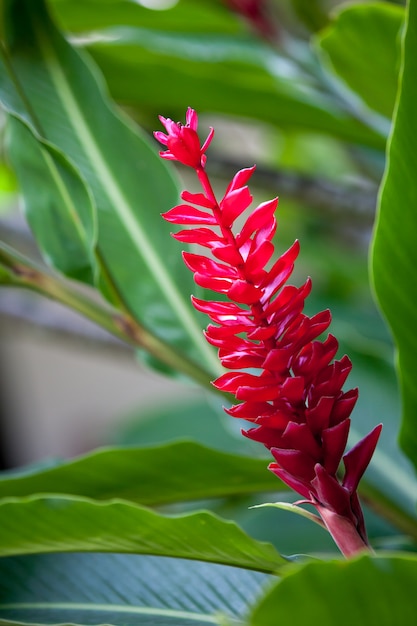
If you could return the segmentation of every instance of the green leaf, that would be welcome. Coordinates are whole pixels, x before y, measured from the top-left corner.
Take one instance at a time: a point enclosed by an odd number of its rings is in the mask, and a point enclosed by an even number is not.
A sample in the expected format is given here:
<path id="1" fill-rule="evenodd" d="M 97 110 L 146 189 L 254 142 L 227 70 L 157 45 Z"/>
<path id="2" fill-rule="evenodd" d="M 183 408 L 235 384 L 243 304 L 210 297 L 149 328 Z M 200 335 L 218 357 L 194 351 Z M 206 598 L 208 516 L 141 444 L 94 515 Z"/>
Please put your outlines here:
<path id="1" fill-rule="evenodd" d="M 8 126 L 9 157 L 17 175 L 24 195 L 26 216 L 40 248 L 49 264 L 70 277 L 89 283 L 94 283 L 93 270 L 95 266 L 94 251 L 96 236 L 96 223 L 92 198 L 77 171 L 57 149 L 34 137 L 29 128 L 17 119 L 11 117 Z"/>
<path id="2" fill-rule="evenodd" d="M 417 6 L 414 0 L 409 5 L 406 30 L 403 45 L 403 64 L 396 113 L 388 150 L 388 161 L 380 194 L 377 220 L 374 236 L 371 260 L 375 290 L 382 310 L 386 317 L 393 333 L 398 352 L 398 366 L 403 406 L 403 418 L 400 439 L 401 446 L 417 468 L 417 387 L 415 383 L 417 344 L 416 319 L 417 284 L 415 278 L 415 269 L 417 265 L 417 249 L 415 239 L 417 228 L 417 181 L 415 175 L 417 168 L 417 152 L 413 139 L 417 134 L 417 119 L 415 113 L 417 105 L 417 91 L 415 79 L 417 72 Z"/>
<path id="3" fill-rule="evenodd" d="M 308 520 L 317 524 L 322 527 L 324 527 L 324 523 L 319 516 L 295 504 L 286 502 L 269 502 L 254 506 L 250 508 L 262 508 L 267 507 L 280 509 L 289 512 L 296 514 Z"/>
<path id="4" fill-rule="evenodd" d="M 123 0 L 49 0 L 49 4 L 58 21 L 66 31 L 82 33 L 88 31 L 94 31 L 117 24 L 121 24 L 146 28 L 156 26 L 163 30 L 177 30 L 181 32 L 212 32 L 219 33 L 226 32 L 233 33 L 245 30 L 244 22 L 226 8 L 223 2 L 213 2 L 213 0 L 199 0 L 198 4 L 193 0 L 178 0 L 167 10 L 155 10 L 142 5 L 138 2 L 127 2 Z"/>
<path id="5" fill-rule="evenodd" d="M 320 626 L 353 626 L 351 624 L 389 626 L 396 624 L 413 624 L 415 620 L 415 600 L 413 591 L 417 584 L 417 560 L 415 556 L 408 555 L 379 558 L 363 557 L 353 561 L 310 562 L 301 567 L 297 566 L 271 590 L 253 611 L 249 622 L 251 626 L 276 626 L 278 615 L 280 623 L 293 622 L 295 610 L 298 623 L 320 624 Z"/>
<path id="6" fill-rule="evenodd" d="M 268 461 L 214 451 L 192 442 L 179 442 L 171 444 L 146 448 L 129 448 L 103 449 L 48 469 L 21 471 L 12 476 L 7 473 L 0 474 L 0 497 L 25 496 L 37 493 L 48 493 L 84 496 L 99 500 L 117 498 L 148 505 L 156 505 L 200 499 L 230 497 L 265 491 L 284 490 L 288 489 L 267 469 Z"/>
<path id="7" fill-rule="evenodd" d="M 7 4 L 7 51 L 0 77 L 0 96 L 6 109 L 28 123 L 42 129 L 42 136 L 64 153 L 80 172 L 94 197 L 98 212 L 98 254 L 105 274 L 112 284 L 112 290 L 134 316 L 147 328 L 182 352 L 186 352 L 215 372 L 220 367 L 214 352 L 202 336 L 200 324 L 188 301 L 193 279 L 182 262 L 177 243 L 169 237 L 170 227 L 161 218 L 159 214 L 177 202 L 177 188 L 165 165 L 148 143 L 112 106 L 105 94 L 101 79 L 89 61 L 74 50 L 62 37 L 49 19 L 42 0 L 10 0 Z M 21 92 L 26 106 L 22 105 Z M 104 292 L 109 293 L 108 283 Z"/>
<path id="8" fill-rule="evenodd" d="M 92 42 L 86 42 L 86 47 L 104 74 L 112 96 L 121 103 L 140 107 L 140 112 L 146 107 L 153 111 L 167 111 L 167 94 L 169 94 L 169 116 L 181 111 L 190 105 L 200 112 L 209 111 L 261 120 L 282 128 L 298 128 L 329 133 L 346 140 L 384 149 L 385 137 L 349 115 L 332 95 L 327 95 L 314 78 L 305 74 L 295 62 L 281 56 L 267 45 L 248 36 L 204 33 L 161 32 L 156 24 L 154 30 L 135 27 L 116 26 L 107 29 Z"/>
<path id="9" fill-rule="evenodd" d="M 400 59 L 398 45 L 399 35 L 404 19 L 404 8 L 384 2 L 348 5 L 337 12 L 331 25 L 317 38 L 316 43 L 326 53 L 332 69 L 370 108 L 391 119 L 396 94 Z"/>
<path id="10" fill-rule="evenodd" d="M 270 577 L 256 572 L 219 565 L 156 557 L 113 554 L 54 554 L 7 558 L 0 559 L 0 620 L 11 620 L 27 623 L 123 624 L 127 626 L 142 624 L 149 626 L 202 626 L 206 624 L 224 624 L 226 616 L 235 619 L 241 618 L 270 582 Z"/>
<path id="11" fill-rule="evenodd" d="M 164 516 L 140 506 L 117 500 L 100 502 L 84 498 L 33 496 L 35 497 L 3 499 L 0 503 L 0 555 L 7 556 L 26 554 L 58 552 L 111 552 L 145 554 L 197 560 L 229 565 L 275 574 L 286 562 L 275 550 L 271 544 L 258 542 L 247 535 L 235 523 L 224 521 L 210 512 L 198 512 L 186 515 Z"/>

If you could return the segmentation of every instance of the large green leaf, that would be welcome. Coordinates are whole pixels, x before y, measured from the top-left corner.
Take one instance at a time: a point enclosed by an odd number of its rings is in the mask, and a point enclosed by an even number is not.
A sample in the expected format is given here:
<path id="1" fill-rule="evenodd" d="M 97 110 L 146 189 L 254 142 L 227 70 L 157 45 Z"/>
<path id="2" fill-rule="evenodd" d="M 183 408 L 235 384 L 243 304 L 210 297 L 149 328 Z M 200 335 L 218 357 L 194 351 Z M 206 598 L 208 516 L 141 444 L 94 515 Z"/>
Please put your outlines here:
<path id="1" fill-rule="evenodd" d="M 98 500 L 117 498 L 148 505 L 155 505 L 199 499 L 229 497 L 264 491 L 283 490 L 287 489 L 273 474 L 267 471 L 268 460 L 253 459 L 248 457 L 227 454 L 206 448 L 196 443 L 179 442 L 161 446 L 145 448 L 123 448 L 99 450 L 74 460 L 65 462 L 51 469 L 29 470 L 10 476 L 7 472 L 0 476 L 0 497 L 31 495 L 35 493 L 47 493 L 85 496 Z"/>
<path id="2" fill-rule="evenodd" d="M 0 97 L 7 110 L 32 125 L 36 122 L 44 138 L 61 150 L 79 170 L 93 195 L 98 211 L 98 253 L 106 274 L 113 284 L 113 290 L 132 314 L 157 335 L 209 365 L 213 371 L 219 368 L 214 352 L 203 338 L 198 320 L 189 304 L 189 294 L 192 289 L 192 277 L 183 265 L 176 243 L 169 237 L 170 227 L 162 221 L 159 214 L 177 202 L 177 189 L 164 164 L 146 140 L 112 107 L 105 94 L 101 80 L 89 61 L 75 51 L 63 38 L 50 21 L 42 0 L 10 0 L 6 3 L 7 49 L 0 72 Z M 25 109 L 19 94 L 24 94 Z"/>
<path id="3" fill-rule="evenodd" d="M 259 119 L 279 127 L 294 127 L 333 134 L 343 139 L 379 148 L 385 147 L 385 137 L 352 117 L 334 97 L 326 93 L 313 77 L 300 70 L 296 63 L 281 56 L 266 44 L 244 35 L 229 36 L 225 34 L 168 32 L 158 30 L 157 23 L 154 29 L 121 26 L 106 29 L 92 42 L 87 41 L 85 45 L 105 76 L 112 96 L 122 103 L 152 110 L 168 111 L 171 116 L 189 105 L 201 112 L 211 111 Z"/>
<path id="4" fill-rule="evenodd" d="M 297 623 L 321 624 L 319 626 L 352 626 L 352 624 L 365 625 L 391 626 L 395 624 L 414 624 L 416 616 L 414 590 L 417 584 L 417 560 L 415 555 L 379 558 L 363 557 L 354 561 L 311 562 L 301 567 L 296 567 L 269 592 L 254 611 L 250 620 L 251 626 L 276 626 L 277 622 L 292 623 L 296 611 Z"/>
<path id="5" fill-rule="evenodd" d="M 93 284 L 93 270 L 95 265 L 94 250 L 96 235 L 96 222 L 92 198 L 77 171 L 56 148 L 35 138 L 28 127 L 15 118 L 10 118 L 8 131 L 10 147 L 9 156 L 20 181 L 25 200 L 26 216 L 40 248 L 51 265 L 70 277 Z"/>
<path id="6" fill-rule="evenodd" d="M 377 221 L 372 250 L 372 267 L 375 290 L 382 309 L 391 327 L 398 350 L 398 363 L 403 405 L 403 419 L 400 439 L 403 449 L 417 467 L 417 388 L 415 380 L 417 345 L 416 316 L 417 288 L 416 276 L 417 258 L 416 236 L 417 228 L 417 151 L 414 139 L 417 135 L 417 90 L 415 78 L 417 74 L 417 4 L 415 0 L 411 0 L 408 6 L 406 31 L 404 40 L 401 85 L 388 152 L 388 162 L 380 195 Z"/>
<path id="7" fill-rule="evenodd" d="M 113 554 L 54 554 L 7 558 L 0 559 L 0 620 L 11 620 L 27 623 L 123 624 L 127 626 L 142 624 L 148 626 L 199 626 L 205 624 L 224 624 L 225 617 L 239 619 L 273 579 L 257 572 L 212 564 L 156 557 Z"/>
<path id="8" fill-rule="evenodd" d="M 209 512 L 198 512 L 185 515 L 165 516 L 140 506 L 117 500 L 100 502 L 85 498 L 41 496 L 3 499 L 0 503 L 0 555 L 5 556 L 57 552 L 112 552 L 145 554 L 198 560 L 241 567 L 269 573 L 276 573 L 286 562 L 270 544 L 258 542 L 247 535 L 234 523 L 223 520 Z"/>
<path id="9" fill-rule="evenodd" d="M 368 106 L 385 116 L 391 119 L 396 93 L 400 60 L 399 47 L 399 35 L 404 19 L 404 8 L 384 2 L 370 3 L 349 5 L 338 11 L 332 23 L 316 40 L 321 49 L 326 53 L 332 68 L 338 75 L 353 91 L 359 95 Z"/>

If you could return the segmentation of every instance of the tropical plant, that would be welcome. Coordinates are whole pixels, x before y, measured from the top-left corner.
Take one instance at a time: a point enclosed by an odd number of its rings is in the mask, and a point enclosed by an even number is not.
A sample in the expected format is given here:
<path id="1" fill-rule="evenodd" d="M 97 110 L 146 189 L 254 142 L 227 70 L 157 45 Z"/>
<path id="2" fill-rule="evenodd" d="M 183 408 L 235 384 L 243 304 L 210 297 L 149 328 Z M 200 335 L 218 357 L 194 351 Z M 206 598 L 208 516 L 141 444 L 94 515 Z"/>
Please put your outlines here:
<path id="1" fill-rule="evenodd" d="M 37 466 L 4 473 L 0 478 L 0 624 L 240 624 L 266 626 L 295 617 L 326 625 L 414 623 L 413 588 L 417 578 L 416 390 L 413 378 L 417 339 L 415 308 L 417 153 L 412 138 L 416 136 L 417 3 L 351 2 L 329 15 L 321 1 L 264 2 L 260 1 L 181 0 L 159 11 L 127 0 L 5 0 L 1 5 L 0 101 L 6 117 L 4 142 L 8 166 L 16 175 L 28 222 L 45 262 L 34 261 L 6 242 L 0 244 L 0 278 L 3 286 L 29 289 L 74 309 L 133 347 L 149 367 L 199 383 L 214 409 L 204 399 L 184 424 L 173 409 L 163 421 L 188 439 L 147 445 L 145 429 L 124 438 L 129 445 L 111 446 L 50 467 Z M 373 190 L 379 184 L 378 205 L 370 246 L 370 282 L 394 339 L 393 343 L 369 296 L 363 251 L 373 219 Z M 235 416 L 253 423 L 243 438 L 232 436 L 220 424 L 216 398 L 225 404 L 230 424 Z M 180 194 L 184 166 L 194 169 L 202 189 Z M 313 279 L 296 288 L 285 283 L 303 262 Z M 164 147 L 161 157 L 151 136 L 159 113 L 165 130 L 154 133 Z M 197 132 L 197 110 L 201 125 L 217 125 L 202 144 Z M 253 132 L 259 140 L 257 169 L 250 166 Z M 401 416 L 391 355 L 395 352 L 402 405 Z M 357 389 L 342 390 L 348 374 L 361 395 L 356 409 Z M 265 199 L 265 188 L 280 192 L 280 202 Z M 354 186 L 340 175 L 345 170 L 364 186 Z M 170 222 L 187 227 L 170 237 Z M 333 311 L 332 334 L 321 339 L 330 324 L 329 306 Z M 253 210 L 249 179 L 259 200 Z M 220 196 L 212 190 L 225 183 Z M 330 534 L 345 557 L 335 550 Z"/>

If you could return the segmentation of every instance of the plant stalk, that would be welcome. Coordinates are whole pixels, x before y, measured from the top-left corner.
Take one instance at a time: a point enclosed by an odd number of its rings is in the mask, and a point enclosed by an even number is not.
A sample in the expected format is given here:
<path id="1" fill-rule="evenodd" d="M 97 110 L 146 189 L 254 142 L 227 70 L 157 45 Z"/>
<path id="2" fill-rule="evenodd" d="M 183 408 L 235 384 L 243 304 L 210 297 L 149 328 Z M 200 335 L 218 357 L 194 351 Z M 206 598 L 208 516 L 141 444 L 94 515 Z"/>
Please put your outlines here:
<path id="1" fill-rule="evenodd" d="M 360 535 L 352 522 L 348 519 L 338 514 L 323 506 L 315 505 L 327 529 L 343 555 L 347 558 L 366 552 L 374 553 L 372 549 L 369 545 Z"/>
<path id="2" fill-rule="evenodd" d="M 105 303 L 97 302 L 74 287 L 68 282 L 47 273 L 5 244 L 0 244 L 0 267 L 6 270 L 7 278 L 5 282 L 12 286 L 27 288 L 62 304 L 80 313 L 126 343 L 138 348 L 142 348 L 171 368 L 175 369 L 211 391 L 214 389 L 210 382 L 213 375 L 196 363 L 180 354 L 176 350 L 154 335 L 127 313 L 118 310 Z"/>

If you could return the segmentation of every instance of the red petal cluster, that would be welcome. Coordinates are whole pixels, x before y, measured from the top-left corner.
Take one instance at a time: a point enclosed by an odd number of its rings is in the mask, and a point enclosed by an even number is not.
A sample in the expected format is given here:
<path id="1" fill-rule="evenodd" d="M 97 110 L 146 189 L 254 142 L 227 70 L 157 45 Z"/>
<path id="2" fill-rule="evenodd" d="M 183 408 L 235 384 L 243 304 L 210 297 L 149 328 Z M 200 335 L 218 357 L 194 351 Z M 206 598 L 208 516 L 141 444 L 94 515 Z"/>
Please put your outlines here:
<path id="1" fill-rule="evenodd" d="M 202 162 L 195 168 L 204 193 L 182 192 L 183 203 L 162 215 L 167 221 L 188 227 L 173 235 L 177 240 L 206 248 L 212 255 L 183 252 L 184 262 L 193 273 L 196 284 L 222 295 L 222 299 L 215 301 L 192 298 L 195 308 L 207 314 L 211 321 L 206 331 L 207 340 L 218 348 L 220 361 L 229 371 L 212 383 L 220 390 L 232 393 L 239 402 L 227 410 L 230 415 L 247 420 L 254 425 L 243 435 L 265 445 L 276 460 L 268 467 L 307 501 L 316 506 L 327 524 L 327 511 L 350 522 L 366 546 L 367 541 L 362 512 L 356 492 L 359 481 L 373 454 L 382 426 L 377 427 L 344 456 L 350 425 L 349 417 L 358 397 L 358 389 L 341 390 L 352 367 L 348 356 L 335 360 L 339 342 L 330 333 L 324 341 L 319 339 L 331 323 L 330 311 L 324 311 L 310 317 L 303 313 L 304 302 L 312 287 L 309 279 L 300 287 L 286 285 L 299 252 L 299 245 L 297 241 L 275 261 L 271 261 L 274 253 L 273 237 L 277 226 L 275 213 L 278 203 L 277 198 L 261 204 L 244 216 L 253 201 L 247 184 L 254 171 L 254 167 L 239 171 L 229 185 L 223 198 L 217 202 Z M 340 482 L 337 471 L 343 458 L 345 468 L 344 477 Z M 237 218 L 242 225 L 236 227 Z"/>
<path id="2" fill-rule="evenodd" d="M 160 121 L 165 127 L 167 134 L 157 130 L 154 135 L 157 140 L 168 148 L 168 150 L 159 152 L 161 157 L 170 160 L 176 160 L 195 169 L 204 167 L 206 159 L 204 153 L 210 144 L 214 134 L 213 128 L 211 129 L 207 138 L 200 148 L 200 141 L 197 133 L 198 119 L 197 113 L 189 107 L 186 114 L 186 124 L 176 123 L 170 119 L 159 116 Z"/>

